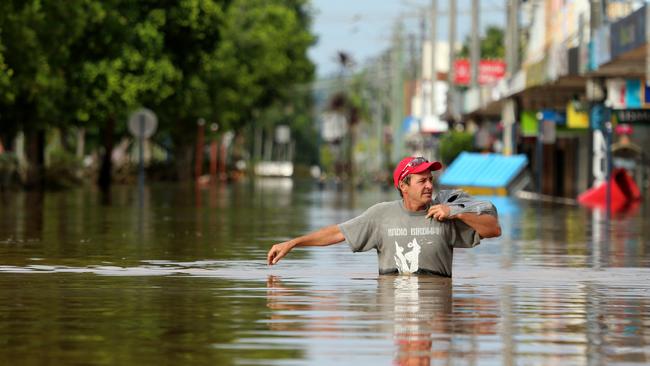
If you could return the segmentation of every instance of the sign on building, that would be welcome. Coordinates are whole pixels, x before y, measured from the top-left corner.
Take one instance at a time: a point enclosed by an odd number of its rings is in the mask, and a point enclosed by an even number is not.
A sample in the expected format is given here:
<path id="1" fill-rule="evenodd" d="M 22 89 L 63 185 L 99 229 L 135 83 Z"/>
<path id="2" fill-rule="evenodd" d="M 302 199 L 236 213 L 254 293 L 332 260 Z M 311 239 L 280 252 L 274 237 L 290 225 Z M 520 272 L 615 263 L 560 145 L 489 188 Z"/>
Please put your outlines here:
<path id="1" fill-rule="evenodd" d="M 478 81 L 480 85 L 492 84 L 503 78 L 505 76 L 506 68 L 506 63 L 501 60 L 481 60 L 479 64 L 479 74 Z M 454 83 L 458 85 L 469 85 L 471 82 L 471 65 L 469 59 L 456 59 L 454 65 Z"/>

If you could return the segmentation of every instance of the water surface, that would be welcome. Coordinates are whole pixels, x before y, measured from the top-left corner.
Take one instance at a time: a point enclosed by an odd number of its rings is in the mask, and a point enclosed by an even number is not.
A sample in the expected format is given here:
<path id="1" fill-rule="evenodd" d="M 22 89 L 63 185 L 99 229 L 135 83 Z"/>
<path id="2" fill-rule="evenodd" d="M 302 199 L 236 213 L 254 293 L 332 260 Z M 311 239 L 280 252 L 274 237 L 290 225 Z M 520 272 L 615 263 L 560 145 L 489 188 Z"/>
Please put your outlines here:
<path id="1" fill-rule="evenodd" d="M 323 248 L 297 249 L 275 267 L 265 265 L 265 254 L 272 243 L 353 217 L 375 202 L 397 198 L 395 193 L 373 190 L 353 193 L 323 190 L 281 179 L 195 189 L 191 186 L 155 185 L 146 189 L 142 207 L 135 188 L 117 186 L 108 199 L 91 188 L 45 194 L 23 193 L 4 194 L 0 205 L 0 364 L 42 365 L 47 364 L 119 365 L 162 364 L 223 365 L 439 364 L 552 364 L 575 365 L 623 364 L 642 365 L 650 363 L 650 236 L 645 209 L 607 221 L 580 207 L 494 198 L 503 228 L 502 238 L 486 240 L 477 248 L 455 251 L 453 280 L 429 277 L 378 276 L 375 253 L 351 253 L 345 244 Z"/>

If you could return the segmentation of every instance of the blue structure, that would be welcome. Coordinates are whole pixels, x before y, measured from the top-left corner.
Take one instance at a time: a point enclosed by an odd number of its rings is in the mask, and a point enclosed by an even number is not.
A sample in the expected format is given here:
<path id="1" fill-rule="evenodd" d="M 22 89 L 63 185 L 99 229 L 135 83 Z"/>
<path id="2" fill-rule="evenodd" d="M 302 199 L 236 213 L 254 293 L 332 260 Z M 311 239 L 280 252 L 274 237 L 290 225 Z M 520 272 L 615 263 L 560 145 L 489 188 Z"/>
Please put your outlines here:
<path id="1" fill-rule="evenodd" d="M 447 188 L 453 187 L 462 189 L 473 195 L 492 195 L 505 196 L 522 189 L 528 184 L 530 180 L 526 171 L 528 160 L 525 155 L 504 156 L 499 154 L 486 154 L 462 152 L 443 173 L 439 181 L 440 185 Z"/>

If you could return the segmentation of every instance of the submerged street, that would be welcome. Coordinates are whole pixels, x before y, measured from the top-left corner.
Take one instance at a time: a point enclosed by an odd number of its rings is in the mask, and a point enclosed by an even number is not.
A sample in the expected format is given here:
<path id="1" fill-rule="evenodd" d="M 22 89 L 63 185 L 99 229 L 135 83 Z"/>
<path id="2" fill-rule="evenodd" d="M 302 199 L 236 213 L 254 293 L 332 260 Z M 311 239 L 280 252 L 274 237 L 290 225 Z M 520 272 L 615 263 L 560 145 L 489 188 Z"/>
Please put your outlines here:
<path id="1" fill-rule="evenodd" d="M 29 365 L 54 364 L 174 364 L 178 362 L 211 365 L 281 364 L 286 365 L 377 364 L 449 364 L 538 364 L 589 365 L 608 363 L 647 364 L 650 360 L 650 237 L 645 206 L 610 221 L 581 207 L 488 196 L 498 209 L 503 232 L 500 238 L 485 240 L 477 248 L 455 250 L 452 279 L 410 276 L 378 276 L 375 252 L 352 254 L 346 244 L 323 248 L 298 249 L 273 268 L 266 265 L 266 251 L 274 243 L 323 226 L 348 220 L 376 202 L 399 198 L 395 191 L 369 190 L 351 193 L 319 188 L 310 184 L 278 179 L 213 186 L 196 190 L 192 184 L 147 186 L 141 208 L 135 187 L 114 187 L 110 197 L 102 197 L 95 189 L 85 188 L 43 194 L 15 192 L 2 196 L 0 215 L 0 292 L 0 363 Z"/>

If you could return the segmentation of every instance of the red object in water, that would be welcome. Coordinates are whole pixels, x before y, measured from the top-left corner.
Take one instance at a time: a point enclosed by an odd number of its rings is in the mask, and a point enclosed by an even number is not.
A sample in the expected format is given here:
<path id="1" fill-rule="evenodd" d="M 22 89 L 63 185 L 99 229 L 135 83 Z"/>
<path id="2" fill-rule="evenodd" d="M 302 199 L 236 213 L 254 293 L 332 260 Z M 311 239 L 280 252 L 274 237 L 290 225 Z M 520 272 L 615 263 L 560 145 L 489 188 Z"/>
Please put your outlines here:
<path id="1" fill-rule="evenodd" d="M 578 202 L 589 207 L 606 209 L 607 187 L 611 183 L 611 212 L 621 212 L 625 210 L 641 198 L 640 190 L 633 179 L 624 168 L 614 169 L 612 176 L 608 182 L 603 183 L 584 192 L 578 196 Z"/>

